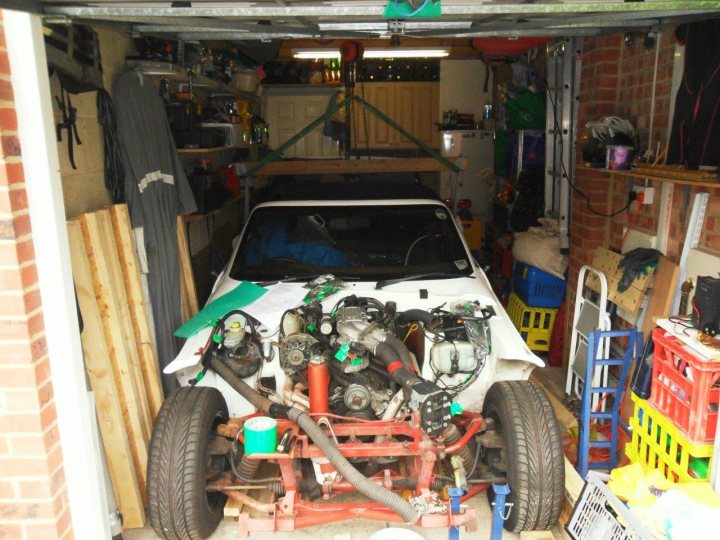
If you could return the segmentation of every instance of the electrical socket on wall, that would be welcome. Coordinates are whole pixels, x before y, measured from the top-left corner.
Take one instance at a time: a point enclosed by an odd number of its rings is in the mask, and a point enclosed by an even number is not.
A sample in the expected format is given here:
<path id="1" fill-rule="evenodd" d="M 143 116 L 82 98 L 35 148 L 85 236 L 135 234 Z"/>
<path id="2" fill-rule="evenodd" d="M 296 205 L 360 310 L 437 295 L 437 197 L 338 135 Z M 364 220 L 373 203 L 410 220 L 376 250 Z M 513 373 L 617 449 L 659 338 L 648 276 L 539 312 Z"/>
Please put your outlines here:
<path id="1" fill-rule="evenodd" d="M 635 186 L 631 189 L 636 193 L 636 199 L 639 204 L 648 205 L 653 204 L 654 198 L 654 194 L 655 188 L 651 186 Z"/>

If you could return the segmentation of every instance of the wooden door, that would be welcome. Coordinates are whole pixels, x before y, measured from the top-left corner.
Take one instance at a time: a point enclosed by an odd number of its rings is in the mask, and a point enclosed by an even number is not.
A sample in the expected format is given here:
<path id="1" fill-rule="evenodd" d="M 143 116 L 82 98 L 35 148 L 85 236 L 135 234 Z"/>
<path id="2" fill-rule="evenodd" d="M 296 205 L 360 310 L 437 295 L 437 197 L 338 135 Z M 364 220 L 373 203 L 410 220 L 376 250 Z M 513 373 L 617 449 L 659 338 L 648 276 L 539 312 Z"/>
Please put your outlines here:
<path id="1" fill-rule="evenodd" d="M 356 94 L 382 111 L 409 133 L 433 148 L 439 148 L 439 136 L 435 124 L 438 114 L 438 83 L 381 83 L 365 83 L 356 87 Z M 357 103 L 353 111 L 353 139 L 355 148 L 388 149 L 397 148 L 412 149 L 417 146 L 384 121 L 368 111 L 364 111 Z"/>
<path id="2" fill-rule="evenodd" d="M 397 84 L 395 111 L 397 115 L 396 120 L 403 128 L 420 141 L 433 148 L 439 148 L 439 137 L 436 124 L 438 113 L 438 83 L 405 83 Z M 414 149 L 417 145 L 401 134 L 396 132 L 395 148 Z"/>
<path id="3" fill-rule="evenodd" d="M 329 95 L 311 95 L 307 96 L 291 95 L 267 96 L 266 109 L 266 116 L 269 127 L 269 145 L 271 149 L 275 149 L 295 135 L 313 121 L 324 114 L 329 101 Z M 338 144 L 322 134 L 323 124 L 316 128 L 289 148 L 284 154 L 284 158 L 306 158 L 335 157 L 339 156 Z"/>
<path id="4" fill-rule="evenodd" d="M 353 109 L 353 125 L 354 148 L 392 148 L 395 141 L 394 129 L 367 109 L 365 111 L 359 103 L 355 103 Z M 362 88 L 358 84 L 355 90 L 356 94 L 391 118 L 395 117 L 394 83 L 364 83 Z"/>

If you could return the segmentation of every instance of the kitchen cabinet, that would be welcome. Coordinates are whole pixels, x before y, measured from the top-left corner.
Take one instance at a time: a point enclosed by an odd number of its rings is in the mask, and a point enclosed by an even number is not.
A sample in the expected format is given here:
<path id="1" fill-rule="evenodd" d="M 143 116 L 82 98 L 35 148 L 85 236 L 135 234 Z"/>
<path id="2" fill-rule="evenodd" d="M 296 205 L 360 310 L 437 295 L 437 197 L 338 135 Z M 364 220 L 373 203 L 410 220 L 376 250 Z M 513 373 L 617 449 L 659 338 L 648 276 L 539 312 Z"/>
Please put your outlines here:
<path id="1" fill-rule="evenodd" d="M 362 98 L 390 117 L 412 135 L 434 149 L 439 147 L 439 134 L 436 128 L 438 113 L 439 85 L 433 82 L 381 82 L 358 84 L 355 90 L 356 95 Z M 353 147 L 359 149 L 415 149 L 416 145 L 388 124 L 355 102 L 353 109 Z"/>

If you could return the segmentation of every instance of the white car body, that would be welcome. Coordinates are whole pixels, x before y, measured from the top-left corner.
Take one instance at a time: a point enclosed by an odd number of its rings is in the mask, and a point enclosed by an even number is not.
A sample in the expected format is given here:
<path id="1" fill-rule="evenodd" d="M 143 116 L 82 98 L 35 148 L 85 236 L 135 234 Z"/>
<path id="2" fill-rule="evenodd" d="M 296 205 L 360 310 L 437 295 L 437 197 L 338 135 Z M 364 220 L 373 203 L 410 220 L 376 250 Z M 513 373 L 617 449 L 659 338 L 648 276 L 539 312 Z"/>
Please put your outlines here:
<path id="1" fill-rule="evenodd" d="M 482 306 L 491 306 L 495 312 L 489 323 L 492 339 L 492 348 L 480 376 L 457 396 L 457 400 L 465 410 L 481 412 L 485 394 L 492 383 L 502 380 L 526 380 L 535 367 L 544 367 L 545 363 L 528 348 L 493 291 L 487 277 L 471 255 L 462 235 L 462 229 L 456 219 L 455 226 L 473 267 L 472 276 L 443 279 L 414 280 L 391 284 L 376 291 L 376 281 L 347 281 L 346 288 L 322 300 L 323 312 L 329 312 L 340 298 L 351 294 L 375 298 L 381 302 L 395 301 L 399 312 L 411 309 L 429 310 L 444 304 L 451 305 L 457 302 L 476 301 Z M 212 329 L 208 326 L 187 339 L 180 353 L 163 371 L 167 374 L 175 373 L 180 384 L 184 386 L 202 370 L 199 352 L 205 345 Z M 218 388 L 226 400 L 231 418 L 254 413 L 255 409 L 220 377 L 209 369 L 198 385 Z M 406 204 L 434 204 L 445 210 L 441 201 L 420 199 L 394 200 L 328 201 L 283 201 L 258 205 L 256 209 L 273 206 L 401 205 Z M 278 388 L 284 388 L 286 375 L 280 365 L 277 342 L 271 341 L 274 352 L 271 361 L 264 363 L 260 371 L 246 380 L 253 388 L 260 377 L 274 377 Z M 241 242 L 236 240 L 230 262 L 215 284 L 209 302 L 233 290 L 240 283 L 228 276 Z M 280 321 L 278 317 L 258 328 L 264 341 L 270 341 L 277 337 Z M 426 379 L 433 380 L 430 364 L 431 343 L 427 340 L 421 376 Z M 283 285 L 302 288 L 302 282 Z M 244 228 L 239 238 L 246 232 Z M 296 306 L 288 305 L 288 309 Z"/>

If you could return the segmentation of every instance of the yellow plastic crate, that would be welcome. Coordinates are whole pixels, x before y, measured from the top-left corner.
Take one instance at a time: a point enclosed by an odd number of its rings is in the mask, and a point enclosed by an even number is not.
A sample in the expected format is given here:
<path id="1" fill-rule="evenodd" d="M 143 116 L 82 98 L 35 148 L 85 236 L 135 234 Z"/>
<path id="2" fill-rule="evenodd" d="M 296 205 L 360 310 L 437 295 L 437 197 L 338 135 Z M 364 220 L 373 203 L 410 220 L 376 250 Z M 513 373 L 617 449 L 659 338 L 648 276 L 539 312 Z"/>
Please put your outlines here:
<path id="1" fill-rule="evenodd" d="M 630 426 L 632 430 L 632 441 L 626 444 L 625 453 L 632 463 L 638 463 L 647 471 L 653 469 L 660 470 L 667 479 L 676 482 L 692 482 L 707 481 L 711 465 L 713 450 L 713 444 L 696 444 L 685 438 L 673 422 L 651 406 L 648 402 L 631 393 L 631 397 L 634 404 L 634 413 L 630 420 Z"/>
<path id="2" fill-rule="evenodd" d="M 556 309 L 532 307 L 527 306 L 515 293 L 511 293 L 509 298 L 507 311 L 510 318 L 531 350 L 539 352 L 544 352 L 549 351 L 552 331 L 554 323 L 558 310 Z"/>

